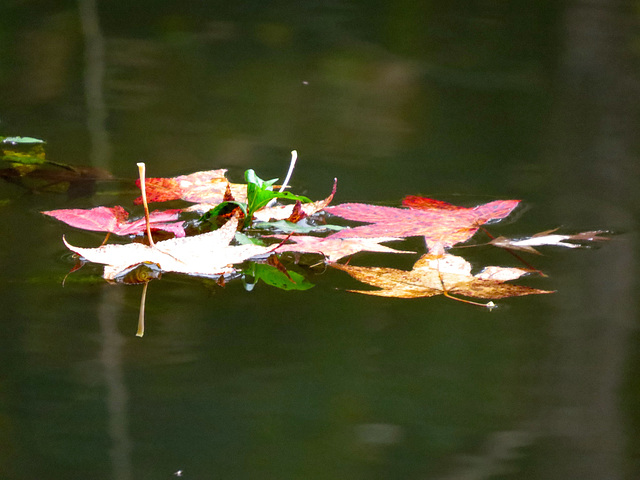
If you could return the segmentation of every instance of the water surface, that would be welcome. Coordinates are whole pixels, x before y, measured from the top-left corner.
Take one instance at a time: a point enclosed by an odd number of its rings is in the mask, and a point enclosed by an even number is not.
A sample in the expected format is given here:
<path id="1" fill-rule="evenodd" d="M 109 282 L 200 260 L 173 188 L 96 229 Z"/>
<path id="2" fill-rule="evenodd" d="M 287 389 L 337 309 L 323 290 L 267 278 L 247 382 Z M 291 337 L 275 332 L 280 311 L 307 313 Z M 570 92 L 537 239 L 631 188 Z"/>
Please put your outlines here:
<path id="1" fill-rule="evenodd" d="M 8 183 L 2 183 L 0 368 L 0 477 L 10 479 L 252 478 L 555 479 L 632 479 L 640 473 L 637 307 L 637 95 L 636 12 L 623 2 L 568 4 L 513 2 L 468 6 L 437 2 L 383 4 L 359 1 L 220 4 L 216 2 L 6 2 L 0 9 L 0 134 L 43 138 L 50 160 L 105 169 L 122 181 L 106 182 L 90 197 L 30 192 Z M 88 266 L 61 282 L 74 263 L 61 241 L 63 233 L 76 245 L 97 246 L 102 236 L 78 231 L 40 215 L 41 210 L 121 204 L 130 206 L 136 193 L 122 187 L 136 176 L 136 162 L 145 161 L 149 176 L 170 176 L 226 167 L 232 181 L 241 182 L 244 169 L 253 168 L 264 178 L 283 177 L 293 148 L 301 154 L 292 182 L 296 192 L 323 199 L 338 177 L 337 202 L 361 201 L 395 206 L 405 194 L 422 194 L 469 206 L 500 198 L 523 199 L 518 215 L 493 229 L 498 234 L 525 235 L 560 226 L 567 232 L 601 229 L 619 233 L 603 248 L 574 251 L 551 249 L 531 261 L 550 276 L 522 282 L 558 293 L 506 300 L 492 313 L 443 298 L 403 300 L 358 296 L 345 292 L 358 284 L 339 271 L 314 274 L 314 289 L 287 293 L 261 284 L 249 294 L 238 281 L 214 288 L 197 279 L 168 275 L 148 286 L 145 337 L 135 338 L 141 288 L 104 283 L 100 267 Z M 469 249 L 467 257 L 480 264 L 515 264 L 504 252 Z M 414 259 L 360 254 L 353 263 L 377 262 L 409 268 Z"/>

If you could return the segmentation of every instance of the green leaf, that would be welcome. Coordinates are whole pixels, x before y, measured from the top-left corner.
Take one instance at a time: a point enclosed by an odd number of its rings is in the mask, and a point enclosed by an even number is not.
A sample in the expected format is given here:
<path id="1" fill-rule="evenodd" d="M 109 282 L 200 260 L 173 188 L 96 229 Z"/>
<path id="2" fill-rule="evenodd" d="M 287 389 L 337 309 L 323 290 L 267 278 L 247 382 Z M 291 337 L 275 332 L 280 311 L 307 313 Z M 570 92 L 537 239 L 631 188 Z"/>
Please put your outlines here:
<path id="1" fill-rule="evenodd" d="M 307 290 L 315 286 L 308 281 L 305 277 L 298 273 L 290 271 L 288 272 L 292 280 L 291 280 L 282 272 L 275 267 L 271 265 L 259 263 L 254 263 L 250 268 L 244 271 L 245 275 L 249 275 L 255 278 L 255 283 L 260 280 L 269 285 L 284 290 Z"/>
<path id="2" fill-rule="evenodd" d="M 278 179 L 274 179 L 267 181 L 262 180 L 256 175 L 254 170 L 250 169 L 245 172 L 245 178 L 247 182 L 247 217 L 245 220 L 245 225 L 248 225 L 251 221 L 254 212 L 268 204 L 276 192 L 272 192 L 272 186 Z"/>
<path id="3" fill-rule="evenodd" d="M 295 195 L 289 192 L 277 192 L 266 190 L 257 190 L 252 198 L 250 197 L 248 192 L 248 211 L 251 215 L 258 210 L 268 205 L 271 200 L 277 198 L 281 198 L 295 201 L 298 200 L 304 203 L 308 203 L 312 201 L 305 196 Z"/>
<path id="4" fill-rule="evenodd" d="M 266 181 L 259 178 L 253 169 L 249 169 L 245 171 L 245 179 L 248 184 L 252 184 L 261 189 L 271 190 L 273 186 L 278 179 L 274 179 Z"/>
<path id="5" fill-rule="evenodd" d="M 76 172 L 76 168 L 66 164 L 45 159 L 44 141 L 33 137 L 18 137 L 0 137 L 0 159 L 11 162 L 13 168 L 25 171 L 24 166 L 26 166 L 26 171 L 31 171 L 42 165 L 52 165 Z"/>
<path id="6" fill-rule="evenodd" d="M 245 226 L 248 226 L 252 220 L 254 212 L 266 206 L 272 199 L 280 198 L 307 203 L 311 202 L 310 198 L 286 192 L 273 191 L 272 187 L 278 179 L 274 179 L 266 181 L 260 179 L 252 168 L 245 171 L 245 178 L 247 182 L 247 209 L 245 219 Z"/>
<path id="7" fill-rule="evenodd" d="M 241 232 L 235 232 L 235 240 L 241 245 L 256 245 L 265 246 L 265 243 L 259 238 L 251 237 Z"/>
<path id="8" fill-rule="evenodd" d="M 253 228 L 260 229 L 274 229 L 284 233 L 300 233 L 321 232 L 329 230 L 338 231 L 348 227 L 333 225 L 314 225 L 297 223 L 293 223 L 286 220 L 277 220 L 279 221 L 263 222 L 256 222 L 253 224 Z"/>
<path id="9" fill-rule="evenodd" d="M 47 143 L 43 140 L 31 137 L 25 137 L 15 136 L 13 137 L 1 137 L 3 143 L 16 144 L 38 144 Z"/>

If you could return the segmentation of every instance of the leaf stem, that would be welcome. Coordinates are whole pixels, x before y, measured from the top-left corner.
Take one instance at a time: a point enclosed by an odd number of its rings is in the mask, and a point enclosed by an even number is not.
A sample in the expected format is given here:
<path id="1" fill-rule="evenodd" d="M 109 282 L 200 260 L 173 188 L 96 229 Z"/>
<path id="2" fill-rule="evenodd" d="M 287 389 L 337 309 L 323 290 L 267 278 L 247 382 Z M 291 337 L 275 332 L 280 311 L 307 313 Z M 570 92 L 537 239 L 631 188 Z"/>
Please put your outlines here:
<path id="1" fill-rule="evenodd" d="M 297 159 L 297 150 L 291 150 L 291 158 L 289 168 L 286 176 L 283 183 L 279 189 L 279 192 L 283 192 L 287 187 L 292 175 Z M 274 198 L 268 202 L 266 206 L 269 207 L 273 206 L 277 202 L 276 198 Z"/>
<path id="2" fill-rule="evenodd" d="M 445 285 L 443 277 L 441 272 L 439 268 L 439 259 L 438 261 L 438 267 L 437 271 L 443 292 L 443 296 L 450 299 L 477 306 L 479 306 L 491 309 L 495 308 L 496 305 L 491 301 L 485 304 L 486 303 L 477 302 L 457 297 L 451 295 Z"/>
<path id="3" fill-rule="evenodd" d="M 283 192 L 288 185 L 288 183 L 292 175 L 297 159 L 297 150 L 292 150 L 291 153 L 291 159 L 289 169 L 282 185 L 278 191 Z"/>
<path id="4" fill-rule="evenodd" d="M 140 161 L 137 165 L 139 170 L 140 184 L 141 194 L 144 208 L 146 229 L 150 247 L 155 247 L 155 245 L 151 233 L 150 226 L 149 211 L 146 194 L 145 167 L 145 163 Z"/>

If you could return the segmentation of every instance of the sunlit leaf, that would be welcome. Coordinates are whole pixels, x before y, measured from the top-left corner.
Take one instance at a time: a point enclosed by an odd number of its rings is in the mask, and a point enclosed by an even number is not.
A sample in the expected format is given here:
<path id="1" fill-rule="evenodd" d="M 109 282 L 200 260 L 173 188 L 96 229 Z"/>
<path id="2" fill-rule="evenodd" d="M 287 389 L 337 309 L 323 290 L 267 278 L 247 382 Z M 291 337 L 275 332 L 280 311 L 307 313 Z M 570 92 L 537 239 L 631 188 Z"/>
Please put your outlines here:
<path id="1" fill-rule="evenodd" d="M 268 247 L 253 245 L 232 246 L 230 243 L 234 237 L 237 226 L 237 218 L 232 218 L 221 228 L 212 232 L 184 238 L 176 238 L 159 242 L 152 247 L 137 243 L 121 245 L 107 245 L 96 248 L 83 248 L 72 246 L 63 238 L 65 245 L 72 251 L 91 262 L 106 265 L 104 277 L 111 280 L 131 266 L 145 262 L 157 264 L 163 272 L 174 272 L 200 276 L 212 276 L 235 272 L 232 265 L 240 263 L 252 257 L 266 254 L 270 251 Z"/>
<path id="2" fill-rule="evenodd" d="M 53 217 L 74 227 L 86 230 L 109 232 L 120 236 L 144 234 L 146 226 L 144 217 L 127 223 L 128 212 L 121 206 L 113 207 L 96 207 L 92 209 L 65 209 L 40 212 L 46 215 Z M 185 237 L 183 222 L 177 222 L 181 210 L 175 210 L 158 211 L 150 212 L 150 225 L 152 229 L 167 231 L 172 233 L 177 237 Z"/>
<path id="3" fill-rule="evenodd" d="M 285 239 L 295 243 L 286 243 L 276 248 L 278 252 L 316 253 L 325 256 L 326 260 L 330 262 L 334 262 L 346 256 L 349 256 L 362 251 L 389 253 L 402 253 L 406 254 L 415 252 L 397 250 L 380 244 L 382 242 L 401 240 L 397 238 L 350 238 L 344 239 L 331 237 L 295 236 L 288 237 L 281 235 L 273 235 L 272 238 Z"/>
<path id="4" fill-rule="evenodd" d="M 294 213 L 295 205 L 277 205 L 272 207 L 266 207 L 254 212 L 253 216 L 255 220 L 267 222 L 270 221 L 285 220 L 291 217 Z M 337 180 L 334 180 L 332 191 L 328 197 L 323 200 L 309 203 L 302 203 L 299 208 L 306 216 L 310 216 L 322 211 L 331 203 L 336 192 L 337 186 Z"/>
<path id="5" fill-rule="evenodd" d="M 148 202 L 161 202 L 179 199 L 196 203 L 207 203 L 215 205 L 224 201 L 227 185 L 229 185 L 235 200 L 241 202 L 246 201 L 246 185 L 230 184 L 225 175 L 227 169 L 217 169 L 219 170 L 202 171 L 170 178 L 146 178 L 145 183 Z M 143 199 L 139 196 L 133 203 L 141 204 Z M 135 183 L 140 186 L 139 179 Z"/>
<path id="6" fill-rule="evenodd" d="M 327 212 L 353 221 L 366 222 L 371 224 L 343 230 L 332 235 L 333 238 L 362 238 L 423 236 L 431 253 L 437 254 L 444 253 L 445 249 L 472 237 L 482 224 L 504 218 L 518 205 L 519 200 L 499 200 L 471 208 L 464 207 L 419 209 L 413 208 L 400 208 L 354 203 L 348 203 L 326 208 Z"/>
<path id="7" fill-rule="evenodd" d="M 247 181 L 247 214 L 245 224 L 250 223 L 255 212 L 265 207 L 274 199 L 285 199 L 309 203 L 312 201 L 306 197 L 286 192 L 273 191 L 272 186 L 278 179 L 273 179 L 268 181 L 264 181 L 257 176 L 253 170 L 250 169 L 245 172 L 245 178 Z"/>
<path id="8" fill-rule="evenodd" d="M 503 282 L 516 279 L 528 273 L 528 270 L 514 268 L 492 267 L 474 276 L 471 272 L 471 264 L 461 257 L 450 255 L 432 255 L 426 254 L 418 260 L 411 271 L 377 267 L 364 267 L 336 264 L 332 264 L 333 267 L 346 272 L 361 282 L 380 288 L 376 290 L 349 290 L 354 292 L 370 295 L 403 298 L 429 297 L 442 294 L 485 299 L 496 299 L 535 294 L 553 293 L 525 286 L 509 284 Z"/>
<path id="9" fill-rule="evenodd" d="M 402 201 L 402 206 L 411 208 L 427 210 L 459 210 L 461 207 L 452 204 L 447 202 L 430 198 L 413 195 L 407 195 Z"/>

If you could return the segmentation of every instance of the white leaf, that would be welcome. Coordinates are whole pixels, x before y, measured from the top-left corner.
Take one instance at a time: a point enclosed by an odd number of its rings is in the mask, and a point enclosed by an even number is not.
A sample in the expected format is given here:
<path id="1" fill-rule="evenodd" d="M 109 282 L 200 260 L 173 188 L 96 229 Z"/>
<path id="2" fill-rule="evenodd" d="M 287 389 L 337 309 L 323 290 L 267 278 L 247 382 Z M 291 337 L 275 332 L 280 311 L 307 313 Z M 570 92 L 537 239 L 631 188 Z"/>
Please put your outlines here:
<path id="1" fill-rule="evenodd" d="M 252 257 L 266 254 L 270 251 L 270 247 L 251 245 L 229 246 L 237 227 L 237 219 L 233 218 L 218 230 L 209 233 L 183 238 L 176 238 L 159 242 L 152 247 L 137 243 L 121 245 L 107 245 L 96 248 L 83 248 L 72 246 L 63 238 L 65 245 L 71 250 L 91 262 L 108 265 L 105 271 L 106 277 L 113 278 L 124 270 L 133 265 L 144 262 L 154 263 L 164 272 L 174 272 L 200 276 L 212 276 L 234 272 L 232 265 L 242 262 Z"/>

